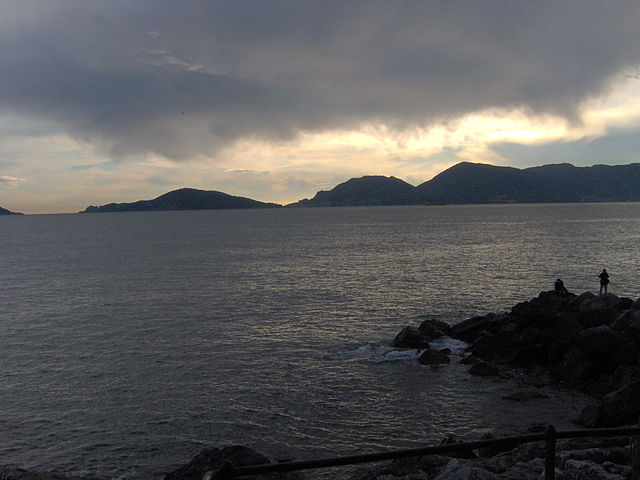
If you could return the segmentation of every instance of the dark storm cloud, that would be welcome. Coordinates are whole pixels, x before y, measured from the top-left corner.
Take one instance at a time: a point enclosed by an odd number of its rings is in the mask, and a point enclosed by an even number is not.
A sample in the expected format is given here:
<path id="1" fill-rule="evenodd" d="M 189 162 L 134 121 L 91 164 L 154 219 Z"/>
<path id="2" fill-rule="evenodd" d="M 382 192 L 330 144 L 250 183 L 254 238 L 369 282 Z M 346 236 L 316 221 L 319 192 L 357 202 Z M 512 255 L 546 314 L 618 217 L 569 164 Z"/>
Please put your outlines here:
<path id="1" fill-rule="evenodd" d="M 531 1 L 330 2 L 196 1 L 67 1 L 33 2 L 2 0 L 0 23 L 0 109 L 59 123 L 74 136 L 105 146 L 116 156 L 136 155 L 152 151 L 175 159 L 208 153 L 242 136 L 285 140 L 301 130 L 352 128 L 370 121 L 401 129 L 490 107 L 522 106 L 574 118 L 579 101 L 603 91 L 612 75 L 640 64 L 640 6 L 637 2 Z"/>

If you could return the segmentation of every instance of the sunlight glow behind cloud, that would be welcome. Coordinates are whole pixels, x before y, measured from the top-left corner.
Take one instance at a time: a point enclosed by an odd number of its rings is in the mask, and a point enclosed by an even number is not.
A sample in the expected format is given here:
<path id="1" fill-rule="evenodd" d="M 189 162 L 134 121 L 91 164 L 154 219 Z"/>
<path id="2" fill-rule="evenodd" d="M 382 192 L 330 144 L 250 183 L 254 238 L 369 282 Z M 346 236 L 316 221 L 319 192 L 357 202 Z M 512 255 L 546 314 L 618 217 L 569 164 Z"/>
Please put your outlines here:
<path id="1" fill-rule="evenodd" d="M 525 147 L 529 153 L 549 144 L 582 145 L 623 129 L 640 131 L 640 3 L 629 1 L 604 4 L 589 0 L 554 2 L 449 1 L 419 2 L 344 2 L 233 2 L 188 0 L 188 8 L 175 9 L 171 1 L 103 2 L 59 0 L 45 4 L 3 0 L 0 21 L 0 84 L 0 206 L 29 213 L 82 210 L 86 205 L 151 198 L 181 186 L 218 190 L 266 201 L 290 203 L 353 177 L 368 174 L 393 175 L 418 185 L 461 160 L 517 166 L 564 162 L 563 156 L 518 155 L 499 146 L 509 144 Z M 630 150 L 625 163 L 640 161 L 638 154 Z"/>

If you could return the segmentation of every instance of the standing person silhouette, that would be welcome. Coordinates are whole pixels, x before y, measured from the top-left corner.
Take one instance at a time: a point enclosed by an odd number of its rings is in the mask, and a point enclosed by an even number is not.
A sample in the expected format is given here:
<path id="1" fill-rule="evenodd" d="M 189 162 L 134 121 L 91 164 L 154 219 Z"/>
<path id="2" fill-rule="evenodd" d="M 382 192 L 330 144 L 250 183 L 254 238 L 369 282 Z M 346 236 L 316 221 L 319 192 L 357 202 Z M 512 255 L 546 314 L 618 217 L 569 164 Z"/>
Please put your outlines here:
<path id="1" fill-rule="evenodd" d="M 600 281 L 600 289 L 599 293 L 601 296 L 604 288 L 604 293 L 606 294 L 608 293 L 609 275 L 604 267 L 602 271 L 599 275 Z"/>

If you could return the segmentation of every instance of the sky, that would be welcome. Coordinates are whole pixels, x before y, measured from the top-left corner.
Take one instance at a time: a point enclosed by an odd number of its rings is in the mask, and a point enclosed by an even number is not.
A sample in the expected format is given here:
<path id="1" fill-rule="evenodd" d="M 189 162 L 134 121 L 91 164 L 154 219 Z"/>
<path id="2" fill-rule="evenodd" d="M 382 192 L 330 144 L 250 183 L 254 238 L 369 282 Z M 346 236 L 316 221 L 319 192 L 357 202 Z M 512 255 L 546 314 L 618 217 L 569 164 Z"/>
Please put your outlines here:
<path id="1" fill-rule="evenodd" d="M 523 168 L 564 161 L 579 166 L 640 163 L 640 3 L 636 0 L 482 0 L 368 1 L 68 0 L 0 0 L 0 207 L 24 213 L 78 212 L 90 205 L 151 199 L 176 188 L 192 187 L 285 204 L 311 197 L 353 177 L 368 175 L 396 176 L 416 186 L 462 160 Z"/>

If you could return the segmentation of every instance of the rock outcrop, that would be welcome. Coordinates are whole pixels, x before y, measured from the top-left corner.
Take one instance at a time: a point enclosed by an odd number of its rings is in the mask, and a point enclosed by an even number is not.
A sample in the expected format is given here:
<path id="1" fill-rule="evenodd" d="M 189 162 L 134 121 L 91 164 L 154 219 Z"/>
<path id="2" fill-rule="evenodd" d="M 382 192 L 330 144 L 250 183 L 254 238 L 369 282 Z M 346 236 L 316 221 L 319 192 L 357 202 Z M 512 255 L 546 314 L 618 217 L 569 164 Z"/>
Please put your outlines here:
<path id="1" fill-rule="evenodd" d="M 506 451 L 483 449 L 479 453 L 480 459 L 475 455 L 464 458 L 442 455 L 434 455 L 397 460 L 382 466 L 367 469 L 353 476 L 349 480 L 496 480 L 528 480 L 538 478 L 543 478 L 545 450 L 542 442 L 519 445 Z M 575 439 L 557 442 L 556 479 L 561 480 L 622 480 L 632 478 L 633 451 L 627 439 Z"/>
<path id="2" fill-rule="evenodd" d="M 187 464 L 172 472 L 165 476 L 165 480 L 203 480 L 208 472 L 213 472 L 217 471 L 226 464 L 230 464 L 236 467 L 254 465 L 259 465 L 271 463 L 269 459 L 260 453 L 250 448 L 238 445 L 219 448 L 211 448 L 203 450 Z M 243 479 L 254 480 L 304 480 L 305 478 L 301 473 L 294 472 L 290 473 L 268 474 L 243 477 Z"/>
<path id="3" fill-rule="evenodd" d="M 558 380 L 570 383 L 600 397 L 600 404 L 586 409 L 577 421 L 587 427 L 612 427 L 636 423 L 640 418 L 640 301 L 609 294 L 596 296 L 588 291 L 580 295 L 547 291 L 530 300 L 519 303 L 505 313 L 492 313 L 467 319 L 448 329 L 435 320 L 428 320 L 418 327 L 405 327 L 391 345 L 400 348 L 426 348 L 425 357 L 434 356 L 428 350 L 429 342 L 438 336 L 447 335 L 470 344 L 467 352 L 471 355 L 463 363 L 474 364 L 469 373 L 476 375 L 492 376 L 499 373 L 495 366 L 504 365 L 549 372 Z"/>

